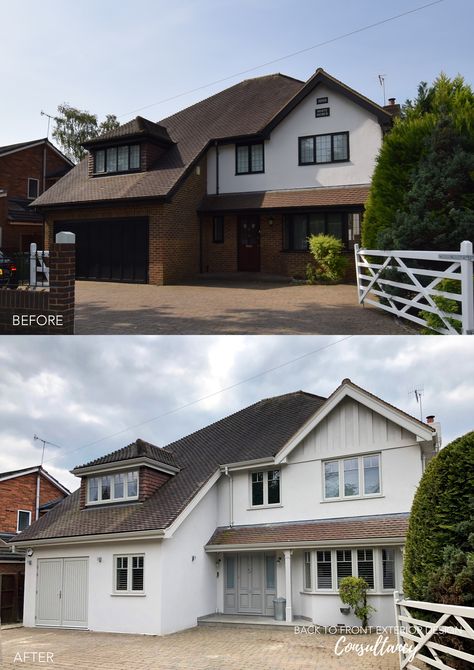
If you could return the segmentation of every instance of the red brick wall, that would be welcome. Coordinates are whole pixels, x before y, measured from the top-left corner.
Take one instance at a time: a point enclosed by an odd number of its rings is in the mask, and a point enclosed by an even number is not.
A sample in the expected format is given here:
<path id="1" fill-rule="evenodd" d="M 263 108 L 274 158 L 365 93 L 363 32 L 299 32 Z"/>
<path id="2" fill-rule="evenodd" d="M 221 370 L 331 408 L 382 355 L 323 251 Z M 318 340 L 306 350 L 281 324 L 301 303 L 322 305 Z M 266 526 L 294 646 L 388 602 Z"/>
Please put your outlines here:
<path id="1" fill-rule="evenodd" d="M 43 144 L 30 148 L 7 155 L 0 158 L 0 188 L 8 190 L 8 197 L 28 198 L 28 178 L 34 178 L 39 180 L 39 193 L 43 192 L 43 153 L 44 145 Z M 49 147 L 46 148 L 46 174 L 53 173 L 69 165 Z"/>
<path id="2" fill-rule="evenodd" d="M 0 532 L 9 533 L 16 533 L 17 529 L 17 513 L 19 509 L 26 511 L 31 511 L 31 520 L 35 521 L 36 497 L 36 489 L 37 473 L 30 474 L 17 477 L 0 482 Z M 63 492 L 43 476 L 41 476 L 40 489 L 40 505 L 44 504 L 59 497 L 65 497 Z"/>
<path id="3" fill-rule="evenodd" d="M 299 279 L 306 279 L 306 265 L 312 261 L 312 255 L 308 252 L 291 252 L 283 251 L 283 214 L 264 213 L 260 215 L 260 256 L 261 272 Z M 224 220 L 224 243 L 218 244 L 212 242 L 213 217 L 208 215 L 203 216 L 202 228 L 203 234 L 202 240 L 203 250 L 203 272 L 234 272 L 238 271 L 237 226 L 237 214 L 226 214 Z M 346 281 L 355 281 L 355 271 L 353 253 L 348 252 L 349 266 L 346 275 Z M 269 219 L 273 221 L 271 225 Z"/>
<path id="4" fill-rule="evenodd" d="M 172 475 L 146 467 L 141 467 L 139 474 L 139 500 L 142 501 L 148 498 L 167 481 L 169 480 Z"/>
<path id="5" fill-rule="evenodd" d="M 50 272 L 50 291 L 26 290 L 12 290 L 4 287 L 0 288 L 0 334 L 74 334 L 75 266 L 75 246 L 70 244 L 53 244 L 50 250 L 49 264 Z M 15 316 L 35 317 L 40 315 L 45 316 L 62 316 L 62 325 L 51 324 L 47 325 L 15 325 L 13 320 Z"/>
<path id="6" fill-rule="evenodd" d="M 25 571 L 24 558 L 21 563 L 13 563 L 9 561 L 8 562 L 0 563 L 0 574 L 23 574 Z M 21 560 L 20 556 L 17 560 Z"/>

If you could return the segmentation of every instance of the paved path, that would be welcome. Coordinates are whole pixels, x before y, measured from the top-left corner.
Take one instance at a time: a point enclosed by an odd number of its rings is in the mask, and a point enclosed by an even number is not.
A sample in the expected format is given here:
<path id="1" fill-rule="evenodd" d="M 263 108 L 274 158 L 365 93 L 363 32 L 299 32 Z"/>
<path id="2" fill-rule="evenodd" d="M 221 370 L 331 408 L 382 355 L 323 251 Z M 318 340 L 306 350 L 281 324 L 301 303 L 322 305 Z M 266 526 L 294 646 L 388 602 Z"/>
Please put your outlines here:
<path id="1" fill-rule="evenodd" d="M 224 281 L 192 283 L 187 285 L 163 286 L 141 285 L 79 281 L 76 285 L 76 334 L 392 334 L 407 334 L 415 331 L 378 309 L 358 306 L 355 285 L 324 286 L 294 285 L 264 282 L 245 283 Z"/>
<path id="2" fill-rule="evenodd" d="M 7 669 L 18 668 L 48 668 L 61 670 L 258 670 L 398 670 L 398 654 L 390 653 L 383 656 L 375 656 L 369 652 L 359 657 L 354 651 L 339 656 L 335 656 L 334 649 L 339 636 L 333 635 L 297 635 L 291 630 L 237 629 L 202 627 L 163 637 L 124 635 L 48 629 L 14 629 L 1 631 L 0 644 L 0 667 Z M 35 661 L 20 662 L 19 658 L 25 659 L 24 652 L 36 652 L 53 653 L 50 663 Z M 369 644 L 376 641 L 377 635 L 347 636 L 346 642 Z M 390 637 L 390 643 L 395 644 L 395 639 Z"/>

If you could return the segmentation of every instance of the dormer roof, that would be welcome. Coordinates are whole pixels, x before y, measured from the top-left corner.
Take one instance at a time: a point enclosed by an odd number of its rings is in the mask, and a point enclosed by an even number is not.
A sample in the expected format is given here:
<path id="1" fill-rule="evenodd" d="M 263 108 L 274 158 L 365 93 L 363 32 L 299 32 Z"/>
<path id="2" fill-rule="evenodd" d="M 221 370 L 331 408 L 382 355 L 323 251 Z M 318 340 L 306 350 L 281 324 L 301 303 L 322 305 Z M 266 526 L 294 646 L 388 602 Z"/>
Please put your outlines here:
<path id="1" fill-rule="evenodd" d="M 180 470 L 175 458 L 171 452 L 138 438 L 136 441 L 122 448 L 86 463 L 75 467 L 71 472 L 76 475 L 87 474 L 97 470 L 104 471 L 110 466 L 113 468 L 119 465 L 128 464 L 132 465 L 147 464 L 158 466 L 166 466 L 166 469 L 170 468 L 175 471 Z"/>
<path id="2" fill-rule="evenodd" d="M 174 143 L 170 137 L 166 128 L 158 123 L 149 120 L 138 115 L 136 118 L 95 138 L 89 140 L 83 143 L 84 148 L 89 149 L 96 149 L 103 145 L 107 145 L 112 144 L 117 141 L 128 141 L 149 140 L 157 143 L 161 145 L 173 145 Z"/>

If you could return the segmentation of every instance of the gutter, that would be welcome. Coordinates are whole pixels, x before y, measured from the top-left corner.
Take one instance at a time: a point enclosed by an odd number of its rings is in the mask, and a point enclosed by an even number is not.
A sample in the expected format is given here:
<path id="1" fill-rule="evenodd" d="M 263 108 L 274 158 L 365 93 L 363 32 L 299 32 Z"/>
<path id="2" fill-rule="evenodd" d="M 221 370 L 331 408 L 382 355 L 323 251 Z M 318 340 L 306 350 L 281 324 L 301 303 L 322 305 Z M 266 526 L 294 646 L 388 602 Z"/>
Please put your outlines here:
<path id="1" fill-rule="evenodd" d="M 53 538 L 16 540 L 14 545 L 29 547 L 40 546 L 50 546 L 68 544 L 83 544 L 125 541 L 139 539 L 151 540 L 156 539 L 163 539 L 166 531 L 158 529 L 147 531 L 139 531 L 127 533 L 107 534 L 98 534 L 87 536 L 70 536 Z"/>

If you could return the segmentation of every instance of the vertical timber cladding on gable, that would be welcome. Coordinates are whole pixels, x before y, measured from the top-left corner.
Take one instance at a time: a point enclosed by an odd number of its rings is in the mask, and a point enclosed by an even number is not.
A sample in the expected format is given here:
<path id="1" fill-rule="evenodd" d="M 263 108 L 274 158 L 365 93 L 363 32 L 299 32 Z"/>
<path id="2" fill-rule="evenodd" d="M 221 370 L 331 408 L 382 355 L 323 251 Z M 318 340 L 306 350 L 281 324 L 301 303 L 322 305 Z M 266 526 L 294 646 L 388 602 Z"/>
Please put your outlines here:
<path id="1" fill-rule="evenodd" d="M 35 516 L 36 502 L 36 491 L 37 473 L 30 474 L 13 478 L 0 482 L 0 532 L 15 533 L 17 529 L 17 511 L 20 509 L 27 511 L 31 511 L 33 521 Z M 54 486 L 49 480 L 42 476 L 40 490 L 40 506 L 64 495 L 61 491 Z"/>
<path id="2" fill-rule="evenodd" d="M 415 436 L 405 429 L 362 404 L 350 398 L 345 398 L 303 441 L 302 448 L 306 457 L 329 458 L 347 454 L 353 454 L 382 449 L 388 447 L 413 445 L 416 441 Z M 295 449 L 294 456 L 289 457 L 298 460 Z"/>

